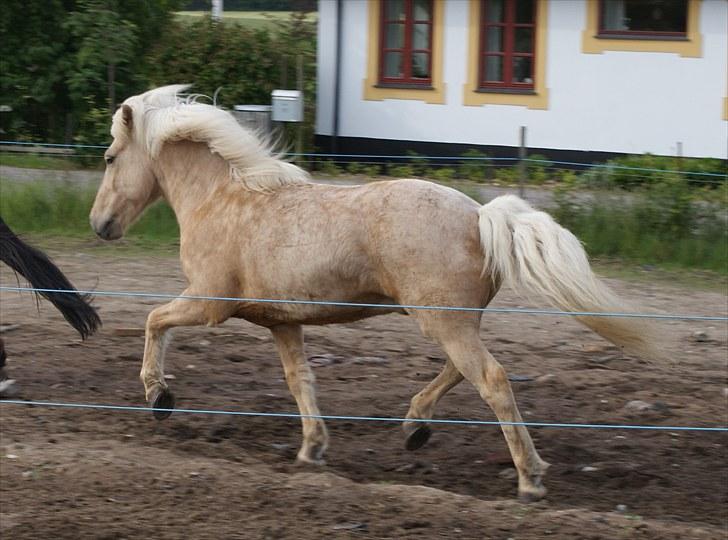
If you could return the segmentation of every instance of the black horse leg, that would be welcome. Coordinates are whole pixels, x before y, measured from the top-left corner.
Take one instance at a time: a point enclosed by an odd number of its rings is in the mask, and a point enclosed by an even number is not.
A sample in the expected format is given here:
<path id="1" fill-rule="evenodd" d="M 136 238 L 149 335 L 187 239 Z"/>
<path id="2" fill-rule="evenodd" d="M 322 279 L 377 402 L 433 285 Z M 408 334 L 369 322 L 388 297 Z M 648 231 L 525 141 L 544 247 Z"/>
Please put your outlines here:
<path id="1" fill-rule="evenodd" d="M 7 357 L 4 345 L 4 340 L 0 337 L 0 399 L 14 397 L 19 392 L 14 380 L 8 378 L 5 369 L 5 365 Z"/>

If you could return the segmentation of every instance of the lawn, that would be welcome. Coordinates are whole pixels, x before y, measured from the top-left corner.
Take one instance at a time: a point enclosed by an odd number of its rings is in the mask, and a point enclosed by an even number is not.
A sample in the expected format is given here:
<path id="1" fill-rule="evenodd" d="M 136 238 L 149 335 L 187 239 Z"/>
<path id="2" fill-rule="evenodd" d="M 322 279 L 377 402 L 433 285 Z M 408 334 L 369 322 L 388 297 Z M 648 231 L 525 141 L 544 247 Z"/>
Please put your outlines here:
<path id="1" fill-rule="evenodd" d="M 227 22 L 232 22 L 253 29 L 262 29 L 260 28 L 274 29 L 280 22 L 289 18 L 292 12 L 284 11 L 269 12 L 259 11 L 223 11 L 223 20 Z M 209 14 L 209 11 L 182 11 L 176 13 L 177 17 L 183 21 L 187 20 L 192 21 Z M 307 19 L 311 21 L 315 21 L 318 15 L 314 12 L 307 14 Z"/>

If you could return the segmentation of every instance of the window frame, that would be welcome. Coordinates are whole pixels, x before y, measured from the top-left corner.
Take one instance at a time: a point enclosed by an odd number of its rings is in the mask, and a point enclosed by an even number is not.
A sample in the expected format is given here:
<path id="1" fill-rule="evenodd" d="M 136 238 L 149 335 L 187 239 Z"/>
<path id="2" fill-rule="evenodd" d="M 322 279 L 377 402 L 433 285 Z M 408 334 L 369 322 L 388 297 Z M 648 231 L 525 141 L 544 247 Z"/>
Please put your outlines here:
<path id="1" fill-rule="evenodd" d="M 402 23 L 387 19 L 386 0 L 382 0 L 379 15 L 378 73 L 377 86 L 389 88 L 432 88 L 433 82 L 433 58 L 435 51 L 434 36 L 436 11 L 435 6 L 436 0 L 428 0 L 430 8 L 429 10 L 430 16 L 429 20 L 422 20 L 414 19 L 414 0 L 403 0 L 405 8 L 405 17 Z M 385 57 L 387 52 L 401 52 L 403 65 L 404 77 L 385 77 Z M 404 41 L 402 48 L 386 48 L 387 26 L 388 24 L 404 24 Z M 415 53 L 426 53 L 428 60 L 428 69 L 429 77 L 412 77 L 412 58 Z M 413 44 L 414 24 L 428 24 L 429 48 L 414 49 Z"/>
<path id="2" fill-rule="evenodd" d="M 598 0 L 598 17 L 596 37 L 608 39 L 631 39 L 638 40 L 643 39 L 648 40 L 652 39 L 663 40 L 687 40 L 689 31 L 690 4 L 689 0 L 685 0 L 685 29 L 683 32 L 663 31 L 629 30 L 608 30 L 604 28 L 604 14 L 606 5 L 605 0 Z"/>
<path id="3" fill-rule="evenodd" d="M 478 79 L 477 90 L 484 92 L 521 93 L 534 93 L 537 86 L 537 61 L 539 4 L 537 0 L 532 0 L 533 14 L 531 23 L 519 23 L 515 22 L 516 0 L 504 0 L 505 15 L 502 23 L 489 23 L 486 19 L 489 0 L 479 0 L 480 4 L 478 63 Z M 531 83 L 513 82 L 513 60 L 518 57 L 531 58 Z M 503 81 L 487 81 L 485 71 L 485 59 L 489 56 L 500 56 L 503 60 Z M 486 51 L 487 39 L 487 31 L 489 27 L 498 27 L 502 29 L 503 51 L 499 53 L 490 53 Z M 515 34 L 517 28 L 530 28 L 532 33 L 531 40 L 531 49 L 529 53 L 515 52 Z"/>

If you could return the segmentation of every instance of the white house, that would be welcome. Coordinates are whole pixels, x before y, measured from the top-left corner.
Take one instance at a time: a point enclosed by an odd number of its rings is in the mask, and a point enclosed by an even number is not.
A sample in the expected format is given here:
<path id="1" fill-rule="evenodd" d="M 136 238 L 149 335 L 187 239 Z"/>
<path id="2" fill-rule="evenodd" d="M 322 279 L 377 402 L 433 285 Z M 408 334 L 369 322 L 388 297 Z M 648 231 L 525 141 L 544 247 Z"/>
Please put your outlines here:
<path id="1" fill-rule="evenodd" d="M 681 142 L 683 156 L 728 158 L 728 0 L 319 0 L 317 146 L 343 153 L 401 153 L 409 149 L 425 154 L 458 155 L 469 148 L 478 148 L 492 155 L 513 155 L 519 143 L 519 127 L 527 126 L 527 146 L 553 158 L 595 160 L 617 153 L 675 155 Z"/>

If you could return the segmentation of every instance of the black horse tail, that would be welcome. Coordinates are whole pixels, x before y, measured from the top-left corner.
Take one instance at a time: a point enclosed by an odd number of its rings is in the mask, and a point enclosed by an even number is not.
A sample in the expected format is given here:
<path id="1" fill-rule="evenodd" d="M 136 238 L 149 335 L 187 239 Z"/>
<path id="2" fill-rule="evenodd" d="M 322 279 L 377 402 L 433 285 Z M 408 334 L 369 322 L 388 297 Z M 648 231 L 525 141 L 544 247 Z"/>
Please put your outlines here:
<path id="1" fill-rule="evenodd" d="M 55 289 L 73 291 L 77 291 L 66 277 L 44 253 L 37 249 L 30 246 L 17 237 L 0 217 L 0 259 L 17 273 L 23 276 L 34 288 L 43 289 Z M 62 293 L 44 292 L 38 293 L 51 302 L 60 312 L 72 327 L 77 330 L 84 340 L 93 333 L 101 326 L 101 321 L 96 311 L 90 304 L 91 297 L 75 292 Z"/>

